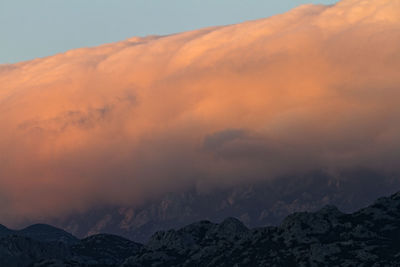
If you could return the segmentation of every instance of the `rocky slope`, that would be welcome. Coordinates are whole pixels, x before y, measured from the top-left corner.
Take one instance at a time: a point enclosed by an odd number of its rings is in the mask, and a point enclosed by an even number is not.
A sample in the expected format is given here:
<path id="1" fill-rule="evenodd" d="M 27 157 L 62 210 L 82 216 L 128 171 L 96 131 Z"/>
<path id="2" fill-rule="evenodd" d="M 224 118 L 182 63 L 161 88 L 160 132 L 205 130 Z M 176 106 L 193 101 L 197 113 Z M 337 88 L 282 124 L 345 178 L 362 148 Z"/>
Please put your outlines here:
<path id="1" fill-rule="evenodd" d="M 315 171 L 302 176 L 289 176 L 269 181 L 260 181 L 256 183 L 246 184 L 205 192 L 200 192 L 194 189 L 183 192 L 169 193 L 138 206 L 115 206 L 90 210 L 82 214 L 76 214 L 59 221 L 50 221 L 48 222 L 68 231 L 81 238 L 100 233 L 109 233 L 123 236 L 141 243 L 147 242 L 155 231 L 182 227 L 195 221 L 206 220 L 219 222 L 228 217 L 235 217 L 242 221 L 246 226 L 253 228 L 268 225 L 278 225 L 287 216 L 295 212 L 306 211 L 316 211 L 327 205 L 334 205 L 345 212 L 353 212 L 367 205 L 380 196 L 389 195 L 394 193 L 395 188 L 400 188 L 400 183 L 398 179 L 368 170 L 352 170 L 334 177 L 330 174 L 320 171 Z"/>
<path id="2" fill-rule="evenodd" d="M 218 224 L 203 220 L 186 226 L 177 230 L 160 231 L 155 233 L 146 244 L 142 245 L 118 236 L 102 234 L 92 236 L 74 243 L 59 241 L 40 241 L 31 236 L 14 235 L 12 230 L 1 227 L 2 233 L 8 231 L 11 235 L 4 235 L 0 240 L 0 266 L 7 266 L 141 266 L 327 266 L 400 266 L 400 192 L 388 197 L 380 198 L 372 205 L 351 214 L 342 213 L 334 206 L 328 205 L 316 212 L 299 212 L 286 217 L 280 225 L 250 229 L 237 219 L 229 218 Z"/>
<path id="3" fill-rule="evenodd" d="M 341 212 L 334 206 L 327 206 L 315 213 L 302 212 L 293 214 L 287 217 L 279 227 L 271 227 L 248 229 L 239 221 L 235 219 L 228 219 L 220 224 L 214 224 L 207 222 L 202 222 L 185 227 L 177 231 L 160 232 L 155 234 L 139 254 L 127 259 L 122 266 L 144 266 L 148 265 L 157 266 L 169 265 L 176 266 L 324 266 L 398 266 L 400 262 L 400 192 L 388 198 L 379 199 L 371 206 L 352 214 L 345 214 Z"/>

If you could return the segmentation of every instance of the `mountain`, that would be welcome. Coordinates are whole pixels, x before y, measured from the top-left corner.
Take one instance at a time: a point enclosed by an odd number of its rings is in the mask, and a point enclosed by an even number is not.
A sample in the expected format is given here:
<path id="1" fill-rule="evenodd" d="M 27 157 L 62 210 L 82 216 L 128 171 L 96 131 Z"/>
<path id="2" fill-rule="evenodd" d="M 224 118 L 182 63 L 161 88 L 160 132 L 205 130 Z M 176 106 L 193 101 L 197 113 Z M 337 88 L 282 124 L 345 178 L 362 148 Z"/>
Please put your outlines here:
<path id="1" fill-rule="evenodd" d="M 39 241 L 28 237 L 12 235 L 0 238 L 0 266 L 32 266 L 40 267 L 51 266 L 118 266 L 122 267 L 145 266 L 340 266 L 400 266 L 400 192 L 390 196 L 378 199 L 371 205 L 353 213 L 343 213 L 334 206 L 328 205 L 315 212 L 298 212 L 287 216 L 279 226 L 249 228 L 236 218 L 228 218 L 219 223 L 215 223 L 205 220 L 190 224 L 177 230 L 157 231 L 144 246 L 124 238 L 112 235 L 102 234 L 91 236 L 72 244 L 50 241 Z M 31 227 L 30 234 L 36 230 L 41 231 L 41 227 Z"/>
<path id="2" fill-rule="evenodd" d="M 376 198 L 394 193 L 395 188 L 400 188 L 400 181 L 394 177 L 366 170 L 354 170 L 334 176 L 325 172 L 317 171 L 301 176 L 287 176 L 271 181 L 261 181 L 202 192 L 194 189 L 183 192 L 169 193 L 140 205 L 130 206 L 115 206 L 93 209 L 81 214 L 75 214 L 58 221 L 50 221 L 50 223 L 71 232 L 80 238 L 99 233 L 107 233 L 119 235 L 145 244 L 155 231 L 160 230 L 177 229 L 198 220 L 221 221 L 228 217 L 237 217 L 248 227 L 254 228 L 269 225 L 278 225 L 285 217 L 294 212 L 305 211 L 315 211 L 326 205 L 334 205 L 346 212 L 353 212 L 369 204 Z"/>
<path id="3" fill-rule="evenodd" d="M 15 235 L 19 235 L 31 238 L 39 241 L 46 242 L 61 242 L 67 244 L 73 244 L 79 241 L 77 238 L 71 234 L 61 229 L 45 224 L 34 224 L 14 233 Z"/>
<path id="4" fill-rule="evenodd" d="M 13 231 L 4 226 L 0 224 L 0 238 L 11 234 L 13 233 Z"/>
<path id="5" fill-rule="evenodd" d="M 69 245 L 75 244 L 79 241 L 76 237 L 69 233 L 61 229 L 45 224 L 35 224 L 20 230 L 14 230 L 10 229 L 0 224 L 0 237 L 5 237 L 13 235 L 14 236 L 20 236 L 24 237 L 38 241 L 45 242 L 56 242 L 63 243 Z"/>
<path id="6" fill-rule="evenodd" d="M 93 262 L 106 266 L 109 265 L 115 265 L 121 263 L 125 259 L 132 255 L 137 254 L 142 245 L 121 237 L 113 235 L 103 234 L 98 234 L 86 238 L 82 240 L 77 244 L 71 247 L 71 249 L 74 255 L 78 255 L 79 262 L 89 265 Z"/>
<path id="7" fill-rule="evenodd" d="M 289 216 L 277 227 L 269 227 L 248 229 L 236 219 L 228 219 L 220 224 L 213 224 L 209 222 L 201 222 L 176 230 L 156 233 L 140 253 L 127 259 L 122 266 L 171 266 L 340 266 L 398 266 L 400 262 L 400 192 L 388 198 L 381 198 L 372 205 L 352 214 L 341 213 L 335 206 L 327 206 L 315 213 L 305 212 L 295 213 Z"/>
<path id="8" fill-rule="evenodd" d="M 18 231 L 0 227 L 0 266 L 216 266 L 371 265 L 399 266 L 398 254 L 399 224 L 398 194 L 378 200 L 374 205 L 360 210 L 379 196 L 393 194 L 399 187 L 400 115 L 400 15 L 400 0 L 343 0 L 333 5 L 306 5 L 270 18 L 168 35 L 136 38 L 97 47 L 77 49 L 49 57 L 10 65 L 0 65 L 0 219 L 7 226 L 42 221 L 51 225 L 34 225 Z"/>
<path id="9" fill-rule="evenodd" d="M 35 226 L 29 228 L 28 236 L 24 236 L 24 233 L 19 232 L 18 235 L 10 235 L 0 238 L 0 266 L 20 267 L 29 266 L 116 266 L 120 264 L 129 256 L 137 254 L 142 245 L 126 239 L 122 237 L 104 234 L 95 235 L 75 242 L 65 242 L 46 239 L 39 240 L 34 238 L 43 236 L 43 228 Z"/>
<path id="10" fill-rule="evenodd" d="M 0 266 L 15 267 L 32 266 L 33 263 L 40 261 L 44 259 L 48 258 L 56 260 L 62 260 L 73 257 L 68 246 L 66 244 L 58 242 L 43 242 L 26 237 L 22 236 L 14 235 L 10 235 L 12 236 L 0 237 Z"/>

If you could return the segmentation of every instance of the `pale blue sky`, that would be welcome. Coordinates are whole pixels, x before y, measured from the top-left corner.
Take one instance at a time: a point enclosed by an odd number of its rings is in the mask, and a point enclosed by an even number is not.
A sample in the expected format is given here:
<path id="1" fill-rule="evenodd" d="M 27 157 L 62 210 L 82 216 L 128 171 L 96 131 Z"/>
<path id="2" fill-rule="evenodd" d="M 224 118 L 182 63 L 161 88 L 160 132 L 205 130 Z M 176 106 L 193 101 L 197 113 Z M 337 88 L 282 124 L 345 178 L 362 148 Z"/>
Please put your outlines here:
<path id="1" fill-rule="evenodd" d="M 208 26 L 229 24 L 266 17 L 286 11 L 301 4 L 312 3 L 331 4 L 338 1 L 335 0 L 186 0 L 69 0 L 0 0 L 0 63 L 11 63 L 50 55 L 78 47 L 91 46 L 122 40 L 134 36 L 142 36 L 155 34 L 162 35 L 200 28 Z"/>

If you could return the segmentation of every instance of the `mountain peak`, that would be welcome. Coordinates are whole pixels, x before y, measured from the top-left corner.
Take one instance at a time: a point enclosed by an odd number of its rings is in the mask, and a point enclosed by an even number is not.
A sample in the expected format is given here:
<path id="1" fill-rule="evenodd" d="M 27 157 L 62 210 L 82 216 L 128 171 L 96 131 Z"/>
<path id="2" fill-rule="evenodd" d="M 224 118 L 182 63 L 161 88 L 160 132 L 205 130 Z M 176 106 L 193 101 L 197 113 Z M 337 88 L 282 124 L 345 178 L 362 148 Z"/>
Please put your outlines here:
<path id="1" fill-rule="evenodd" d="M 0 231 L 3 230 L 9 230 L 7 227 L 1 224 L 0 225 Z"/>
<path id="2" fill-rule="evenodd" d="M 19 231 L 18 230 L 16 234 L 26 236 L 37 240 L 46 242 L 55 241 L 67 243 L 75 243 L 79 240 L 76 237 L 69 233 L 63 230 L 47 224 L 35 224 L 27 227 Z"/>
<path id="3" fill-rule="evenodd" d="M 219 229 L 233 233 L 241 234 L 242 233 L 248 232 L 249 230 L 241 221 L 236 218 L 232 217 L 228 217 L 228 218 L 221 222 L 218 226 Z"/>
<path id="4" fill-rule="evenodd" d="M 21 230 L 19 230 L 23 232 L 36 231 L 45 231 L 50 232 L 57 231 L 64 231 L 60 229 L 51 225 L 42 223 L 36 223 L 38 224 L 33 224 L 28 226 Z"/>
<path id="5" fill-rule="evenodd" d="M 5 226 L 1 224 L 0 225 L 0 237 L 6 236 L 13 233 L 14 232 Z"/>

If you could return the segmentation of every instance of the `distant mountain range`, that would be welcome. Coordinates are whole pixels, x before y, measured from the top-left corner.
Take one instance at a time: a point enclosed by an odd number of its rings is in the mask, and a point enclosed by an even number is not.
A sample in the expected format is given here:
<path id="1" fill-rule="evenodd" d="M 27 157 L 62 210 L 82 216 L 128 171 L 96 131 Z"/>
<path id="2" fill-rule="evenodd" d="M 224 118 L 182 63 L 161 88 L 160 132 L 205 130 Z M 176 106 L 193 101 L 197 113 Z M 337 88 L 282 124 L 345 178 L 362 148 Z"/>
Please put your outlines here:
<path id="1" fill-rule="evenodd" d="M 326 205 L 334 205 L 346 212 L 353 212 L 367 205 L 379 197 L 394 193 L 400 186 L 400 181 L 394 177 L 366 170 L 355 170 L 341 173 L 335 177 L 331 174 L 321 171 L 317 171 L 300 176 L 289 176 L 269 181 L 263 181 L 218 189 L 206 192 L 200 192 L 195 189 L 177 193 L 170 193 L 148 202 L 140 206 L 115 206 L 90 210 L 82 214 L 75 214 L 62 220 L 46 221 L 46 222 L 66 230 L 81 238 L 100 233 L 107 233 L 119 235 L 144 244 L 155 231 L 182 227 L 195 221 L 206 220 L 219 222 L 228 217 L 235 217 L 239 219 L 248 227 L 254 228 L 269 225 L 278 225 L 285 217 L 294 212 L 305 211 L 315 211 Z"/>
<path id="2" fill-rule="evenodd" d="M 48 225 L 34 225 L 19 231 L 12 230 L 0 225 L 0 266 L 20 267 L 29 266 L 41 267 L 48 266 L 183 266 L 351 266 L 400 266 L 400 192 L 388 197 L 380 198 L 372 205 L 350 214 L 342 213 L 334 206 L 328 205 L 316 212 L 298 212 L 286 217 L 280 225 L 249 229 L 238 219 L 228 218 L 218 224 L 203 220 L 186 226 L 178 230 L 158 231 L 143 245 L 115 235 L 103 234 L 94 235 L 80 240 L 66 232 Z"/>

